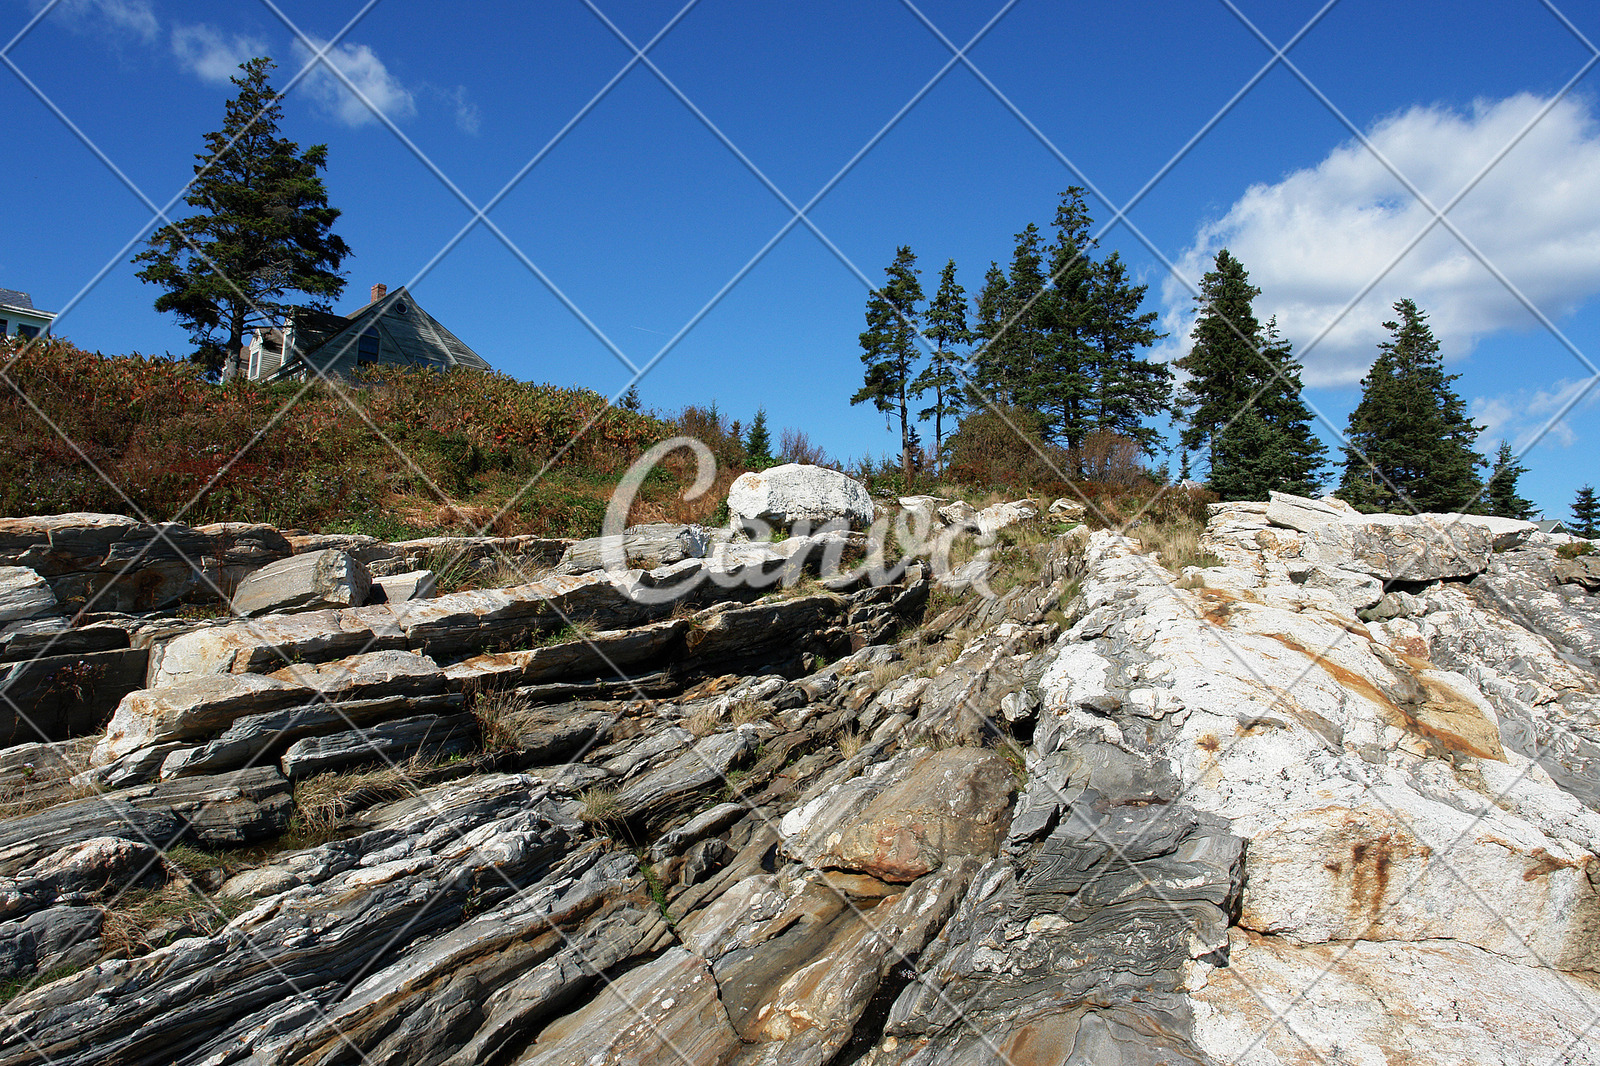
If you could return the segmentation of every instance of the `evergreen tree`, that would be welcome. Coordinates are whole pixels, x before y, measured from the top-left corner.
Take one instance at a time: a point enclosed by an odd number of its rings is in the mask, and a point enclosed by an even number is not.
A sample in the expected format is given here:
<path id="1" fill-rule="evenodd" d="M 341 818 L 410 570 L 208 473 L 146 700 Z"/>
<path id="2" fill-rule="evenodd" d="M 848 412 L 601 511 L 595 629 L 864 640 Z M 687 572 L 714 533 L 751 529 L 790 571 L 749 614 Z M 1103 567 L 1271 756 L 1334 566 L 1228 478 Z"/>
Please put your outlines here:
<path id="1" fill-rule="evenodd" d="M 1597 501 L 1595 488 L 1591 485 L 1584 485 L 1577 492 L 1572 509 L 1572 520 L 1570 531 L 1573 535 L 1591 539 L 1600 537 L 1600 501 Z"/>
<path id="2" fill-rule="evenodd" d="M 992 263 L 978 302 L 978 333 L 984 342 L 976 357 L 977 383 L 995 401 L 1038 408 L 1036 391 L 1046 342 L 1043 260 L 1044 253 L 1038 228 L 1031 223 L 1016 235 L 1010 271 L 1005 272 Z"/>
<path id="3" fill-rule="evenodd" d="M 1473 448 L 1479 428 L 1468 417 L 1465 404 L 1450 385 L 1460 376 L 1445 374 L 1439 346 L 1426 322 L 1426 315 L 1408 298 L 1393 305 L 1400 320 L 1383 323 L 1393 338 L 1379 345 L 1380 353 L 1362 383 L 1362 397 L 1349 419 L 1345 463 L 1339 496 L 1363 511 L 1401 511 L 1444 512 L 1474 509 L 1483 488 L 1475 471 L 1486 462 Z"/>
<path id="4" fill-rule="evenodd" d="M 1050 273 L 1035 305 L 1042 333 L 1022 401 L 1044 415 L 1045 436 L 1066 446 L 1075 456 L 1093 429 L 1091 413 L 1097 383 L 1093 378 L 1096 362 L 1090 345 L 1097 266 L 1091 258 L 1094 245 L 1090 232 L 1092 221 L 1082 199 L 1082 190 L 1073 186 L 1061 195 L 1054 221 L 1056 238 L 1048 250 Z"/>
<path id="5" fill-rule="evenodd" d="M 1166 335 L 1155 330 L 1156 311 L 1139 314 L 1148 286 L 1129 284 L 1126 267 L 1115 251 L 1096 267 L 1091 288 L 1087 318 L 1089 377 L 1093 384 L 1088 422 L 1089 431 L 1107 431 L 1136 440 L 1149 453 L 1160 435 L 1144 421 L 1165 411 L 1170 405 L 1172 372 L 1166 364 L 1147 360 L 1138 353 Z"/>
<path id="6" fill-rule="evenodd" d="M 1216 253 L 1214 268 L 1203 277 L 1198 301 L 1203 308 L 1193 328 L 1191 352 L 1176 364 L 1191 375 L 1180 393 L 1178 404 L 1188 411 L 1188 423 L 1180 434 L 1180 446 L 1186 451 L 1204 447 L 1209 453 L 1209 486 L 1225 499 L 1264 499 L 1271 490 L 1311 496 L 1320 490 L 1327 449 L 1312 431 L 1312 414 L 1300 397 L 1302 368 L 1293 356 L 1292 345 L 1278 333 L 1275 318 L 1262 325 L 1254 312 L 1254 299 L 1260 294 L 1240 262 L 1225 249 Z"/>
<path id="7" fill-rule="evenodd" d="M 749 428 L 746 446 L 750 467 L 759 471 L 775 464 L 771 452 L 772 444 L 767 426 L 767 418 L 764 406 L 757 411 Z"/>
<path id="8" fill-rule="evenodd" d="M 1192 480 L 1191 459 L 1191 451 L 1186 448 L 1181 451 L 1179 477 L 1180 481 L 1186 482 Z"/>
<path id="9" fill-rule="evenodd" d="M 237 358 L 247 328 L 280 323 L 288 305 L 280 301 L 290 291 L 307 294 L 310 306 L 322 309 L 341 294 L 345 283 L 337 268 L 351 250 L 331 229 L 341 212 L 329 206 L 320 171 L 326 168 L 326 145 L 305 148 L 277 135 L 282 108 L 268 81 L 274 63 L 261 56 L 243 63 L 233 81 L 239 92 L 227 103 L 222 129 L 207 134 L 185 202 L 199 212 L 159 230 L 133 262 L 147 264 L 136 276 L 167 290 L 154 301 L 156 311 L 175 313 L 197 347 L 192 357 L 215 373 Z"/>
<path id="10" fill-rule="evenodd" d="M 1190 376 L 1178 394 L 1178 405 L 1184 410 L 1187 422 L 1178 441 L 1183 449 L 1207 449 L 1215 462 L 1212 437 L 1248 404 L 1259 387 L 1261 362 L 1255 345 L 1261 329 L 1252 305 L 1261 290 L 1250 284 L 1245 267 L 1224 248 L 1216 254 L 1213 269 L 1203 276 L 1196 301 L 1201 309 L 1191 333 L 1191 350 L 1174 364 Z"/>
<path id="11" fill-rule="evenodd" d="M 967 323 L 967 305 L 965 291 L 956 280 L 956 265 L 953 259 L 948 261 L 941 274 L 940 285 L 925 314 L 924 337 L 933 344 L 929 364 L 913 382 L 913 392 L 920 397 L 932 390 L 935 402 L 918 413 L 918 419 L 933 418 L 935 431 L 935 455 L 943 456 L 944 418 L 955 418 L 965 407 L 965 389 L 956 369 L 964 361 L 955 346 L 970 343 L 974 336 Z"/>
<path id="12" fill-rule="evenodd" d="M 891 416 L 898 414 L 900 425 L 902 469 L 909 487 L 915 463 L 916 444 L 909 409 L 914 364 L 918 355 L 916 340 L 919 315 L 917 305 L 923 297 L 915 265 L 916 257 L 908 246 L 900 246 L 894 261 L 886 270 L 887 283 L 871 294 L 866 307 L 867 329 L 858 336 L 865 370 L 863 387 L 851 398 L 852 405 L 871 401 L 877 410 Z"/>
<path id="13" fill-rule="evenodd" d="M 1521 497 L 1517 491 L 1517 482 L 1520 476 L 1528 471 L 1518 463 L 1509 442 L 1501 440 L 1486 487 L 1486 494 L 1489 513 L 1502 517 L 1526 520 L 1531 516 L 1533 509 L 1531 502 Z"/>

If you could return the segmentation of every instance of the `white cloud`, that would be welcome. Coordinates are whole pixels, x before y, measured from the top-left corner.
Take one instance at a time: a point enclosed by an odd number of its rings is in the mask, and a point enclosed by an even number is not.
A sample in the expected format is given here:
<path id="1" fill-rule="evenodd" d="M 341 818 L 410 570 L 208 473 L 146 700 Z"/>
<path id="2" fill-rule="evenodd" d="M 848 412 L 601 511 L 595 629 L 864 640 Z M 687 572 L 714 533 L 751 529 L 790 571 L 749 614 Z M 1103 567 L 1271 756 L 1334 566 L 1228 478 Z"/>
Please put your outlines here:
<path id="1" fill-rule="evenodd" d="M 417 113 L 413 94 L 392 74 L 368 46 L 343 43 L 334 47 L 326 56 L 369 102 L 388 118 L 396 123 Z M 301 83 L 329 116 L 350 126 L 361 126 L 378 120 L 365 102 L 355 94 L 322 62 Z M 297 40 L 294 49 L 297 61 L 303 64 L 314 55 Z M 317 49 L 322 48 L 326 41 L 312 39 Z"/>
<path id="2" fill-rule="evenodd" d="M 1567 448 L 1574 444 L 1577 436 L 1569 421 L 1574 413 L 1595 406 L 1600 397 L 1600 388 L 1592 388 L 1557 422 L 1551 425 L 1549 421 L 1589 385 L 1589 379 L 1561 380 L 1545 389 L 1520 389 L 1490 397 L 1476 397 L 1471 404 L 1472 421 L 1485 426 L 1479 440 L 1486 446 L 1496 440 L 1508 440 L 1519 455 L 1547 438 Z"/>
<path id="3" fill-rule="evenodd" d="M 1431 214 L 1358 141 L 1337 146 L 1318 166 L 1292 173 L 1275 184 L 1255 184 L 1217 221 L 1205 224 L 1178 264 L 1184 275 L 1197 283 L 1218 248 L 1229 247 L 1263 291 L 1255 306 L 1262 318 L 1275 314 L 1284 333 L 1302 351 L 1431 218 Z M 1588 101 L 1568 97 L 1552 108 L 1447 216 L 1508 279 L 1554 321 L 1600 291 L 1600 132 Z M 1396 299 L 1411 297 L 1426 311 L 1447 359 L 1465 356 L 1480 337 L 1500 330 L 1539 328 L 1535 319 L 1450 232 L 1436 226 L 1305 358 L 1307 385 L 1343 385 L 1358 381 L 1373 358 Z M 1437 206 L 1442 207 L 1531 121 L 1548 100 L 1523 93 L 1500 101 L 1480 101 L 1464 112 L 1438 106 L 1416 106 L 1379 122 L 1367 134 L 1372 143 Z M 1169 357 L 1185 352 L 1194 309 L 1189 292 L 1170 276 L 1163 286 Z"/>
<path id="4" fill-rule="evenodd" d="M 267 47 L 255 39 L 240 35 L 229 35 L 207 24 L 181 24 L 174 27 L 171 34 L 172 51 L 182 67 L 208 82 L 225 84 L 237 73 L 240 64 L 253 57 L 266 54 Z"/>
<path id="5" fill-rule="evenodd" d="M 156 39 L 160 25 L 148 0 L 61 0 L 52 11 L 51 15 L 60 17 L 67 26 L 77 32 L 97 32 L 120 40 L 132 37 L 148 44 Z M 37 0 L 32 6 L 37 10 L 45 5 Z"/>
<path id="6" fill-rule="evenodd" d="M 474 136 L 478 134 L 481 128 L 481 112 L 477 104 L 468 99 L 466 86 L 458 86 L 450 97 L 453 105 L 456 126 L 463 133 Z"/>

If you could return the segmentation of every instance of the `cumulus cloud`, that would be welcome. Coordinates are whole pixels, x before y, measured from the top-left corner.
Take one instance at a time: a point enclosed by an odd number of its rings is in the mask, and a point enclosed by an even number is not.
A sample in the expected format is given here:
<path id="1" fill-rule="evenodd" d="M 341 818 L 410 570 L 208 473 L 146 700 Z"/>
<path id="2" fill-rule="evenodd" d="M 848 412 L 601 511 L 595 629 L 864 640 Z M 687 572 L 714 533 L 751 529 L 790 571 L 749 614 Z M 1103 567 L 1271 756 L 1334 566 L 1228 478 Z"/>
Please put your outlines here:
<path id="1" fill-rule="evenodd" d="M 1354 139 L 1336 148 L 1317 166 L 1292 173 L 1277 183 L 1252 185 L 1221 218 L 1204 225 L 1177 265 L 1195 283 L 1224 246 L 1242 261 L 1263 293 L 1255 307 L 1263 318 L 1276 313 L 1283 332 L 1305 355 L 1307 385 L 1346 385 L 1358 381 L 1373 358 L 1396 299 L 1412 297 L 1426 312 L 1448 360 L 1468 354 L 1479 338 L 1496 331 L 1538 329 L 1537 321 L 1452 234 L 1438 226 L 1413 248 L 1362 302 L 1336 323 L 1338 312 L 1426 226 L 1432 214 Z M 1590 101 L 1568 97 L 1558 102 L 1447 215 L 1504 275 L 1553 321 L 1571 312 L 1600 290 L 1600 135 Z M 1520 94 L 1499 101 L 1479 101 L 1466 110 L 1420 105 L 1384 119 L 1367 132 L 1371 142 L 1437 206 L 1441 208 L 1532 121 L 1549 99 Z M 1194 313 L 1189 291 L 1169 276 L 1162 289 L 1171 358 L 1186 350 Z"/>
<path id="2" fill-rule="evenodd" d="M 389 70 L 368 46 L 342 43 L 329 51 L 324 60 L 332 63 L 369 102 L 395 123 L 416 114 L 415 96 Z M 328 116 L 351 126 L 359 126 L 378 121 L 367 104 L 323 63 L 319 63 L 302 84 Z M 294 47 L 297 62 L 304 64 L 314 54 L 297 40 Z M 326 41 L 313 40 L 317 49 L 321 49 Z"/>
<path id="3" fill-rule="evenodd" d="M 1519 454 L 1548 438 L 1566 448 L 1575 443 L 1577 436 L 1570 423 L 1570 416 L 1577 411 L 1594 407 L 1600 399 L 1600 388 L 1591 388 L 1589 378 L 1578 380 L 1559 380 L 1547 388 L 1521 389 L 1495 396 L 1474 398 L 1471 405 L 1471 416 L 1475 422 L 1485 427 L 1479 440 L 1486 443 L 1501 439 L 1508 440 Z M 1550 420 L 1581 394 L 1583 398 L 1560 420 L 1551 425 Z"/>
<path id="4" fill-rule="evenodd" d="M 147 44 L 155 40 L 159 31 L 159 23 L 148 0 L 62 0 L 50 13 L 76 32 L 102 33 L 123 41 L 130 37 Z M 44 7 L 43 1 L 35 0 L 34 10 Z"/>
<path id="5" fill-rule="evenodd" d="M 266 53 L 268 47 L 256 39 L 236 34 L 229 35 L 207 24 L 181 24 L 174 27 L 171 34 L 172 51 L 182 67 L 207 82 L 226 84 L 238 71 L 239 65 L 249 59 Z"/>

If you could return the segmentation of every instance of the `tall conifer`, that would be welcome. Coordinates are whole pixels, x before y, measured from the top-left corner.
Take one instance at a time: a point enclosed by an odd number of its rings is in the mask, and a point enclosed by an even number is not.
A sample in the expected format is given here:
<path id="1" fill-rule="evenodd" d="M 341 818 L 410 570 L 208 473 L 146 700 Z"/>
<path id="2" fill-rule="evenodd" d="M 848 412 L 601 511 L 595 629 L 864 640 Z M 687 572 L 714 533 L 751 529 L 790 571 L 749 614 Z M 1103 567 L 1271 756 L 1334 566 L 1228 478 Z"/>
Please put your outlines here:
<path id="1" fill-rule="evenodd" d="M 925 313 L 924 335 L 932 347 L 928 365 L 913 383 L 913 390 L 920 397 L 932 391 L 934 403 L 918 412 L 918 419 L 934 419 L 935 437 L 935 453 L 942 461 L 945 419 L 955 417 L 965 408 L 966 389 L 955 369 L 965 360 L 958 348 L 971 342 L 974 335 L 967 322 L 967 304 L 965 291 L 956 279 L 956 264 L 952 258 L 943 269 L 938 290 Z"/>
<path id="2" fill-rule="evenodd" d="M 886 283 L 870 295 L 866 309 L 867 329 L 858 336 L 865 370 L 863 387 L 851 398 L 852 405 L 870 401 L 878 411 L 899 418 L 902 468 L 908 488 L 915 464 L 916 438 L 909 411 L 914 366 L 919 354 L 915 342 L 920 315 L 917 306 L 924 297 L 917 276 L 916 257 L 908 246 L 900 246 L 894 261 L 886 270 Z"/>
<path id="3" fill-rule="evenodd" d="M 1438 345 L 1422 311 L 1407 298 L 1393 305 L 1399 320 L 1384 323 L 1392 338 L 1379 345 L 1379 355 L 1362 381 L 1362 398 L 1349 417 L 1344 474 L 1337 495 L 1363 511 L 1440 512 L 1476 509 L 1483 486 L 1475 471 L 1486 463 L 1473 446 L 1480 428 L 1471 422 L 1464 403 L 1451 385 L 1460 376 L 1445 373 Z"/>

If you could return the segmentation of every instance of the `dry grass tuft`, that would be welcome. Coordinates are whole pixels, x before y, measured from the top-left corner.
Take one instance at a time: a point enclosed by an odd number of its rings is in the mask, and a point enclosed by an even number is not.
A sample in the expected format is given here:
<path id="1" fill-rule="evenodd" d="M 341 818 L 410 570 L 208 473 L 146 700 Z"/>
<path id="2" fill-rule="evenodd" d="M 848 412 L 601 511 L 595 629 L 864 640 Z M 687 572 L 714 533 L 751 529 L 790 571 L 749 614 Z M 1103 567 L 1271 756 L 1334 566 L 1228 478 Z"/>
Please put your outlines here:
<path id="1" fill-rule="evenodd" d="M 182 937 L 214 935 L 250 906 L 252 901 L 223 896 L 208 896 L 184 880 L 175 880 L 160 888 L 135 890 L 124 893 L 113 906 L 105 910 L 100 934 L 104 958 L 134 958 Z"/>
<path id="2" fill-rule="evenodd" d="M 1156 556 L 1161 565 L 1175 574 L 1180 574 L 1188 566 L 1208 567 L 1222 565 L 1222 560 L 1201 548 L 1200 542 L 1204 527 L 1194 520 L 1151 522 L 1140 526 L 1136 535 L 1144 551 Z"/>
<path id="3" fill-rule="evenodd" d="M 582 792 L 578 798 L 581 805 L 579 816 L 580 820 L 590 825 L 607 825 L 619 821 L 621 816 L 621 807 L 617 799 L 618 791 L 615 787 L 605 786 L 594 786 Z"/>
<path id="4" fill-rule="evenodd" d="M 486 752 L 503 752 L 521 750 L 521 734 L 514 722 L 515 716 L 529 709 L 528 699 L 513 689 L 478 689 L 470 692 L 468 697 L 470 710 L 479 724 L 481 744 Z"/>
<path id="5" fill-rule="evenodd" d="M 730 720 L 735 725 L 741 725 L 750 723 L 764 718 L 771 710 L 771 706 L 761 701 L 750 699 L 741 699 L 735 703 L 731 709 Z"/>
<path id="6" fill-rule="evenodd" d="M 295 784 L 293 793 L 296 810 L 286 835 L 294 846 L 309 847 L 337 838 L 344 818 L 357 809 L 415 793 L 412 775 L 428 767 L 428 762 L 414 756 L 405 765 L 361 772 L 327 772 L 303 779 Z"/>
<path id="7" fill-rule="evenodd" d="M 683 727 L 698 739 L 719 732 L 722 722 L 716 703 L 707 703 L 698 708 L 683 722 Z"/>
<path id="8" fill-rule="evenodd" d="M 854 758 L 862 750 L 865 740 L 864 734 L 854 729 L 846 729 L 837 735 L 836 743 L 841 756 L 847 761 Z"/>

